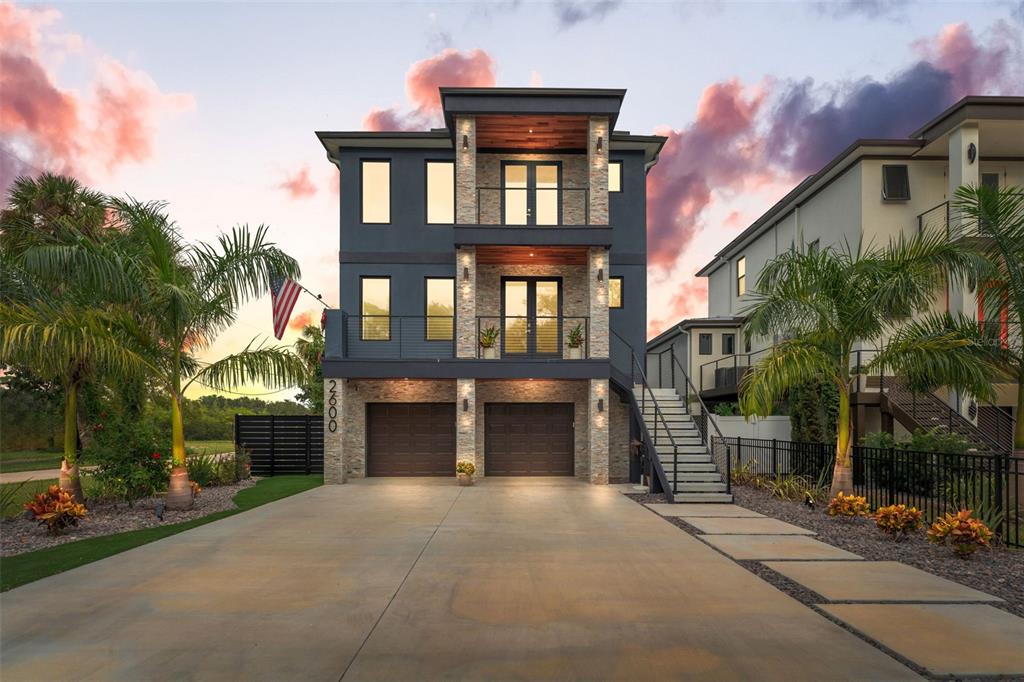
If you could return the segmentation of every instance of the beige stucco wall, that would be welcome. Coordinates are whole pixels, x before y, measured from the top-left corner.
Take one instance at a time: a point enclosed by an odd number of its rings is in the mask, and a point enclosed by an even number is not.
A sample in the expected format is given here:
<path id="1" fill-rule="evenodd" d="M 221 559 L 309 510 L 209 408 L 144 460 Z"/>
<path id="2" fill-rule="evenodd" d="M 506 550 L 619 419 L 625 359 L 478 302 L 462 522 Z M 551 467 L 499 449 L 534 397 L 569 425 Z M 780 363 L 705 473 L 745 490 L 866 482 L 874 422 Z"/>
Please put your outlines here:
<path id="1" fill-rule="evenodd" d="M 735 345 L 736 353 L 741 355 L 744 351 L 743 341 L 740 326 L 727 328 L 717 327 L 688 327 L 689 339 L 689 353 L 687 357 L 691 358 L 690 376 L 695 388 L 699 390 L 711 389 L 714 385 L 713 367 L 702 368 L 705 364 L 733 356 L 722 353 L 722 335 L 731 333 L 735 335 Z M 699 339 L 701 333 L 712 334 L 712 353 L 708 355 L 699 355 Z M 703 389 L 701 387 L 701 378 L 703 372 L 704 378 Z M 684 393 L 681 387 L 677 387 L 680 394 Z"/>

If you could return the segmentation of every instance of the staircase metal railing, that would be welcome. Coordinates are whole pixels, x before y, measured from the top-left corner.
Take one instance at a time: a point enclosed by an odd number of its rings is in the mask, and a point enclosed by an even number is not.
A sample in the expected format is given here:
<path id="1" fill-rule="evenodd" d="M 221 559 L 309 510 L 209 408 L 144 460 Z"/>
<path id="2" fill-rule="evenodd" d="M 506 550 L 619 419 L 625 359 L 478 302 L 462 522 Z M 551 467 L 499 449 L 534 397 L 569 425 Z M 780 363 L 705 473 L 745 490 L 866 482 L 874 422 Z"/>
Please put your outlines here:
<path id="1" fill-rule="evenodd" d="M 727 494 L 731 492 L 731 448 L 710 413 L 699 392 L 695 387 L 689 376 L 676 357 L 673 354 L 672 359 L 676 364 L 685 380 L 683 403 L 687 411 L 693 416 L 702 440 L 720 472 L 724 474 Z M 710 423 L 718 437 L 718 442 L 724 444 L 725 450 L 724 462 L 720 462 L 720 458 L 714 446 L 714 441 L 709 432 L 708 423 Z M 700 415 L 694 416 L 690 408 L 691 395 L 700 410 Z"/>
<path id="2" fill-rule="evenodd" d="M 631 380 L 633 385 L 629 392 L 632 397 L 632 404 L 638 408 L 639 426 L 645 445 L 653 455 L 651 462 L 652 469 L 657 475 L 671 503 L 677 488 L 678 472 L 678 448 L 655 396 L 648 382 L 643 369 L 635 352 L 631 352 L 631 357 L 633 366 Z M 659 421 L 669 439 L 669 445 L 672 449 L 673 467 L 673 477 L 670 483 L 663 467 L 658 451 L 659 437 Z M 647 397 L 648 392 L 653 407 L 654 425 L 654 436 L 652 437 L 646 423 Z M 640 404 L 638 406 L 632 388 L 636 386 L 638 377 L 641 390 Z"/>

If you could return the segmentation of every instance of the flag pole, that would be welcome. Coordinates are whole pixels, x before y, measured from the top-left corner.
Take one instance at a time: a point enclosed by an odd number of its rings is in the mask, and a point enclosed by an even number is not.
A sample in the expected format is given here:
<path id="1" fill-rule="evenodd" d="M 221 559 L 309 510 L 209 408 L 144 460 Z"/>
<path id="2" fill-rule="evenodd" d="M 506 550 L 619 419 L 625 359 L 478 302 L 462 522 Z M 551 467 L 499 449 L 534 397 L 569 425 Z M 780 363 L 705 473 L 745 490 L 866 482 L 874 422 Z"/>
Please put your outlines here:
<path id="1" fill-rule="evenodd" d="M 296 281 L 296 285 L 300 287 L 304 291 L 308 294 L 312 296 L 323 306 L 328 309 L 331 307 L 322 301 L 322 295 L 318 294 L 315 294 L 301 284 Z"/>

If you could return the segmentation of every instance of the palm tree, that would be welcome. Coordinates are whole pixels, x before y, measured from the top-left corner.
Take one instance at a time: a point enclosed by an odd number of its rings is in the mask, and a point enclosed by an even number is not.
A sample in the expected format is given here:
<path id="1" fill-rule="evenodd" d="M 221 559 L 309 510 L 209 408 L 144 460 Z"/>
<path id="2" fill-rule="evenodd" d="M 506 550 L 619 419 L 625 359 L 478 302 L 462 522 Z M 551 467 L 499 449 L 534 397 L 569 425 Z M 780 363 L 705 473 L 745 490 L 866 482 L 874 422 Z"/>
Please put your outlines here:
<path id="1" fill-rule="evenodd" d="M 322 329 L 317 325 L 310 324 L 303 327 L 300 337 L 294 344 L 295 353 L 301 358 L 307 370 L 307 376 L 301 385 L 299 399 L 308 404 L 311 410 L 316 413 L 323 411 L 323 380 L 322 359 L 324 351 L 324 335 Z"/>
<path id="2" fill-rule="evenodd" d="M 152 348 L 156 356 L 154 378 L 171 396 L 172 472 L 166 505 L 171 509 L 188 509 L 192 503 L 192 490 L 188 480 L 182 410 L 183 395 L 194 382 L 214 390 L 225 390 L 248 383 L 261 383 L 273 389 L 296 385 L 307 375 L 302 360 L 284 347 L 264 345 L 253 340 L 242 350 L 210 363 L 199 360 L 198 354 L 209 349 L 218 335 L 235 323 L 238 310 L 246 301 L 268 293 L 272 277 L 299 277 L 298 263 L 267 240 L 267 227 L 261 226 L 253 232 L 243 225 L 219 237 L 216 244 L 186 244 L 166 214 L 164 204 L 114 200 L 114 223 L 128 235 L 132 244 L 131 277 L 138 282 L 145 313 L 143 325 L 150 330 Z"/>
<path id="3" fill-rule="evenodd" d="M 28 367 L 39 376 L 60 384 L 64 393 L 63 459 L 59 483 L 81 502 L 83 498 L 78 468 L 82 431 L 79 420 L 78 394 L 85 381 L 114 376 L 122 378 L 145 371 L 145 359 L 130 346 L 133 334 L 130 314 L 120 305 L 125 291 L 121 264 L 110 244 L 121 235 L 106 228 L 107 198 L 82 186 L 74 178 L 45 174 L 35 179 L 20 176 L 11 187 L 6 208 L 0 214 L 0 363 L 7 365 L 17 363 Z"/>
<path id="4" fill-rule="evenodd" d="M 916 387 L 948 385 L 982 397 L 991 395 L 991 348 L 971 319 L 929 312 L 948 276 L 971 283 L 984 264 L 963 245 L 950 241 L 944 231 L 897 239 L 881 249 L 828 249 L 804 254 L 793 250 L 770 261 L 759 277 L 751 305 L 745 311 L 747 337 L 779 335 L 785 339 L 742 378 L 739 401 L 744 414 L 766 416 L 791 388 L 810 380 L 830 381 L 837 389 L 839 398 L 835 456 L 831 493 L 852 492 L 850 391 L 858 371 L 851 367 L 851 354 L 856 347 L 881 347 L 876 356 L 858 370 L 865 374 L 885 369 L 906 378 Z M 914 321 L 911 316 L 925 314 Z"/>
<path id="5" fill-rule="evenodd" d="M 1013 446 L 1015 450 L 1024 450 L 1024 341 L 1021 324 L 1024 319 L 1024 187 L 1010 187 L 999 190 L 982 186 L 963 186 L 955 193 L 952 213 L 957 217 L 952 228 L 954 235 L 965 239 L 984 255 L 992 269 L 980 285 L 979 293 L 986 320 L 1006 319 L 1007 334 L 1005 339 L 999 339 L 1006 378 L 1017 381 L 1016 427 Z"/>

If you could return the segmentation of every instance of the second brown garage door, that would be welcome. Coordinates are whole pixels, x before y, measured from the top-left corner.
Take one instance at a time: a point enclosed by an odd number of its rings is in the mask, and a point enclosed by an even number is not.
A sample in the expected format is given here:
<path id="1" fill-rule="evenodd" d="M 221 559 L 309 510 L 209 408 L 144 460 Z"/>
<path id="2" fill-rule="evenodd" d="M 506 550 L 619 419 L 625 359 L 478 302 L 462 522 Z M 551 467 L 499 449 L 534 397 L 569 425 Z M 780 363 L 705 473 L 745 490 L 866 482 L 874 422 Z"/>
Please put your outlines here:
<path id="1" fill-rule="evenodd" d="M 366 425 L 367 471 L 368 476 L 454 476 L 456 460 L 455 427 L 455 405 L 451 403 L 367 403 Z"/>
<path id="2" fill-rule="evenodd" d="M 489 476 L 546 476 L 574 474 L 574 433 L 573 429 L 574 407 L 572 403 L 488 403 L 485 407 L 485 473 Z"/>

